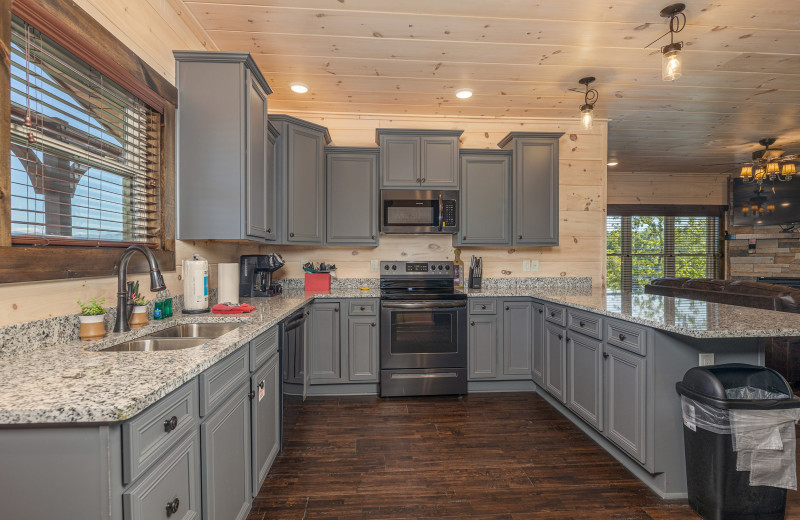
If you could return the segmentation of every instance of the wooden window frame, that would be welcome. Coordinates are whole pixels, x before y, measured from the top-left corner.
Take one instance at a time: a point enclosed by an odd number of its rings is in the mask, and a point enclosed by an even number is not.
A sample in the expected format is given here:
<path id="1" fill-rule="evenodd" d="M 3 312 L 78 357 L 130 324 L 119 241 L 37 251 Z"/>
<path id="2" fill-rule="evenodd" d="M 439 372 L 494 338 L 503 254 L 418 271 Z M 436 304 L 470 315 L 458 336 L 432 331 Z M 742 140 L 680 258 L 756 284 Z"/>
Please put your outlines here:
<path id="1" fill-rule="evenodd" d="M 43 246 L 12 245 L 11 229 L 10 172 L 10 66 L 11 14 L 17 16 L 46 34 L 57 43 L 91 65 L 162 114 L 161 167 L 160 175 L 161 207 L 161 230 L 160 245 L 154 253 L 163 271 L 173 271 L 175 266 L 175 110 L 177 103 L 177 90 L 171 83 L 161 76 L 88 14 L 71 2 L 60 0 L 12 0 L 11 9 L 0 10 L 0 81 L 0 156 L 3 162 L 0 168 L 0 283 L 81 278 L 117 275 L 121 247 Z M 131 260 L 129 272 L 148 272 L 147 263 L 141 255 L 135 255 Z"/>

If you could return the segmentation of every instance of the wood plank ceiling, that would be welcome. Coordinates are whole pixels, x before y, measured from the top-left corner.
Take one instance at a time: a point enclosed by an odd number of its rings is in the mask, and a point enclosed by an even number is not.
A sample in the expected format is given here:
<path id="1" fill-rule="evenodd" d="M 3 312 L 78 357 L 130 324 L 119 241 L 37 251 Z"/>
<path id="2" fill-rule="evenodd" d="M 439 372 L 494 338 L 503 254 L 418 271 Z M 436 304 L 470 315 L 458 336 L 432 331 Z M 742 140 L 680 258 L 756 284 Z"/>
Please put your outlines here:
<path id="1" fill-rule="evenodd" d="M 643 48 L 667 31 L 667 22 L 658 13 L 670 0 L 293 0 L 183 0 L 221 50 L 250 51 L 275 92 L 270 98 L 271 110 L 300 114 L 311 111 L 354 113 L 500 117 L 577 117 L 584 96 L 571 90 L 582 76 L 595 75 L 600 98 L 596 106 L 596 116 L 609 119 L 609 158 L 620 161 L 615 171 L 682 172 L 738 172 L 733 163 L 748 160 L 759 138 L 773 136 L 788 153 L 800 151 L 800 0 L 774 0 L 758 5 L 749 0 L 687 1 L 687 26 L 675 39 L 685 41 L 683 77 L 672 83 L 660 78 L 660 48 L 669 38 Z M 300 96 L 289 89 L 290 81 L 308 83 L 311 92 Z M 452 92 L 464 86 L 475 90 L 473 98 L 457 100 Z"/>

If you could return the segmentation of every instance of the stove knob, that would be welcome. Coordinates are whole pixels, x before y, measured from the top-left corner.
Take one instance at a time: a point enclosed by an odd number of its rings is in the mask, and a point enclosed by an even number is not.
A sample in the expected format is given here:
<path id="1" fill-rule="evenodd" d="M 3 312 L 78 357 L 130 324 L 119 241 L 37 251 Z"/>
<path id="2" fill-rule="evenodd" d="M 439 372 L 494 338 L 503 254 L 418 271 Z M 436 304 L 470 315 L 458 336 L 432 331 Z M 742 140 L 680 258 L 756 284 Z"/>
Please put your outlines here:
<path id="1" fill-rule="evenodd" d="M 397 266 L 396 265 L 392 265 L 392 270 L 395 271 L 397 270 Z"/>
<path id="2" fill-rule="evenodd" d="M 449 270 L 448 271 L 450 270 L 450 265 L 445 265 L 445 270 Z"/>
<path id="3" fill-rule="evenodd" d="M 438 267 L 439 270 L 442 270 L 443 268 L 444 267 L 440 264 Z"/>
<path id="4" fill-rule="evenodd" d="M 388 264 L 384 266 L 384 269 L 388 271 L 389 270 L 389 266 Z"/>

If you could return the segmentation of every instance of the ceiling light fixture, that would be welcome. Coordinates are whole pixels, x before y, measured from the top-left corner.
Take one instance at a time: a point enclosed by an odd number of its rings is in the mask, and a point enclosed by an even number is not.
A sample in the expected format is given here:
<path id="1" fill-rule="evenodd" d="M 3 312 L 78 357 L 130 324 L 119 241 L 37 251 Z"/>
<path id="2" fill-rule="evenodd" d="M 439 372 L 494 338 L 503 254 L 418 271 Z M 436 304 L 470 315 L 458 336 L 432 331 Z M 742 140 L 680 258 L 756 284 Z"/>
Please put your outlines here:
<path id="1" fill-rule="evenodd" d="M 760 145 L 764 146 L 764 150 L 758 150 L 752 153 L 752 161 L 743 165 L 740 174 L 742 181 L 746 183 L 750 183 L 754 182 L 760 185 L 766 180 L 774 181 L 776 179 L 783 182 L 790 181 L 796 173 L 796 166 L 793 161 L 799 160 L 798 154 L 785 155 L 784 150 L 776 148 L 769 148 L 776 142 L 776 138 L 764 138 L 759 141 Z"/>
<path id="2" fill-rule="evenodd" d="M 595 81 L 596 77 L 584 77 L 579 80 L 579 83 L 585 86 L 584 96 L 585 94 L 584 104 L 580 107 L 581 117 L 581 128 L 585 130 L 590 130 L 593 126 L 593 108 L 598 99 L 598 91 L 588 86 Z"/>
<path id="3" fill-rule="evenodd" d="M 679 78 L 682 74 L 682 60 L 681 51 L 683 46 L 683 42 L 674 42 L 674 34 L 680 32 L 685 28 L 686 22 L 686 17 L 683 12 L 685 8 L 685 4 L 681 3 L 676 3 L 663 8 L 660 12 L 660 17 L 669 18 L 669 31 L 652 42 L 645 47 L 645 49 L 668 34 L 670 37 L 670 43 L 661 47 L 662 59 L 662 79 L 665 81 L 673 81 Z"/>
<path id="4" fill-rule="evenodd" d="M 455 96 L 460 99 L 467 99 L 473 96 L 473 90 L 468 88 L 460 88 L 462 89 L 457 89 L 455 92 Z"/>
<path id="5" fill-rule="evenodd" d="M 292 91 L 296 93 L 303 94 L 308 92 L 309 88 L 306 84 L 298 82 L 294 82 L 289 85 Z"/>

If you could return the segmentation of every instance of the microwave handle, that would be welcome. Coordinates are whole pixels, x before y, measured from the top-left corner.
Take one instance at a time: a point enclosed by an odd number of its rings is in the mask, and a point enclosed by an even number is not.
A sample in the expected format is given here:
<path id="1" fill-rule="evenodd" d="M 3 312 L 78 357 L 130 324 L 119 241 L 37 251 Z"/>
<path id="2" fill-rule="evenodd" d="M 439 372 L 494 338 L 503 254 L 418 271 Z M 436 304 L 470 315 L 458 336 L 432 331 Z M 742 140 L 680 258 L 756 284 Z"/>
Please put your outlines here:
<path id="1" fill-rule="evenodd" d="M 443 196 L 440 192 L 438 196 L 439 202 L 438 225 L 438 231 L 441 232 L 444 224 L 443 219 L 444 218 L 443 213 Z"/>

